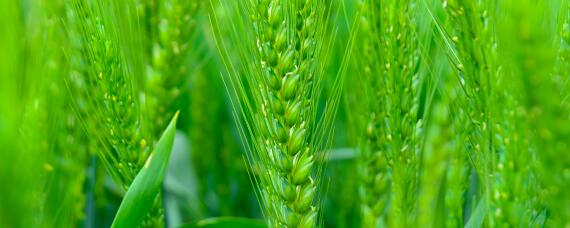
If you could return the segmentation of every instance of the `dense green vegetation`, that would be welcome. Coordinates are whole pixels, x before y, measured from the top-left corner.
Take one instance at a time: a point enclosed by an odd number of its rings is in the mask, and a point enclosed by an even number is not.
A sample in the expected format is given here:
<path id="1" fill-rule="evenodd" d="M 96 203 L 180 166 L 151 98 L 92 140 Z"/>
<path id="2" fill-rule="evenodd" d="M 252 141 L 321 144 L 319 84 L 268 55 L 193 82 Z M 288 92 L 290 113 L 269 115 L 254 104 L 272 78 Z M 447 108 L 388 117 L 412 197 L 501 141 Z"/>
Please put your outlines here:
<path id="1" fill-rule="evenodd" d="M 241 0 L 2 0 L 0 4 L 0 227 L 570 227 L 570 85 L 570 3 L 563 0 Z"/>

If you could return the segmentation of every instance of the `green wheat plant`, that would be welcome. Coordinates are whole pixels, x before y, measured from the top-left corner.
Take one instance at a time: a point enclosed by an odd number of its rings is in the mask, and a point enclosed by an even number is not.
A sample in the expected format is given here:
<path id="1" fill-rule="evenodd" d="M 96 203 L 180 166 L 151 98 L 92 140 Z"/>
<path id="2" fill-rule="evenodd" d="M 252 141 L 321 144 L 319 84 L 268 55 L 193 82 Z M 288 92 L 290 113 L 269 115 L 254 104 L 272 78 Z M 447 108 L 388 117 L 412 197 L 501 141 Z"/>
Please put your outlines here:
<path id="1" fill-rule="evenodd" d="M 461 1 L 444 1 L 442 6 L 450 18 L 451 23 L 457 26 L 451 30 L 438 29 L 448 50 L 450 62 L 455 65 L 457 78 L 467 98 L 459 103 L 466 107 L 461 113 L 466 113 L 470 123 L 465 126 L 475 135 L 467 136 L 468 141 L 473 147 L 467 147 L 467 154 L 481 181 L 481 202 L 489 202 L 489 215 L 486 220 L 490 226 L 501 226 L 508 224 L 516 226 L 537 224 L 540 213 L 544 213 L 537 195 L 539 187 L 536 177 L 536 165 L 529 161 L 536 156 L 531 142 L 528 140 L 531 134 L 525 120 L 524 99 L 519 95 L 525 92 L 524 82 L 511 71 L 507 70 L 509 62 L 498 61 L 502 52 L 525 50 L 520 46 L 512 50 L 512 34 L 502 36 L 509 40 L 498 40 L 494 30 L 506 30 L 518 27 L 514 24 L 508 24 L 509 20 L 500 16 L 497 10 L 507 8 L 509 12 L 518 13 L 524 10 L 529 10 L 519 15 L 533 14 L 540 18 L 541 9 L 546 9 L 544 5 L 536 3 L 537 9 L 530 10 L 534 3 L 528 2 L 516 6 L 512 3 L 501 4 L 493 2 Z M 521 23 L 525 26 L 538 22 L 531 19 Z M 540 51 L 547 50 L 546 46 L 536 49 L 538 56 L 542 56 Z M 509 57 L 515 59 L 516 54 L 510 53 Z M 529 68 L 524 74 L 533 74 Z M 536 74 L 549 74 L 543 71 Z M 541 69 L 549 69 L 546 65 Z M 499 103 L 503 106 L 493 105 Z"/>
<path id="2" fill-rule="evenodd" d="M 487 179 L 493 171 L 492 160 L 489 143 L 491 136 L 489 127 L 492 126 L 490 118 L 492 110 L 487 109 L 491 103 L 493 87 L 491 77 L 496 76 L 497 68 L 492 60 L 496 54 L 491 47 L 494 43 L 492 32 L 492 18 L 489 14 L 494 13 L 493 3 L 470 1 L 443 1 L 444 10 L 450 15 L 450 20 L 455 28 L 452 35 L 444 37 L 446 45 L 450 48 L 450 60 L 456 71 L 456 76 L 459 81 L 459 88 L 466 94 L 464 100 L 458 104 L 466 109 L 461 111 L 466 117 L 469 123 L 465 126 L 469 135 L 464 135 L 468 142 L 466 151 L 468 156 L 475 157 L 472 161 L 478 175 L 482 178 L 483 186 L 488 187 L 492 181 Z M 485 194 L 489 194 L 489 190 L 485 189 Z M 455 217 L 460 218 L 461 214 Z"/>
<path id="3" fill-rule="evenodd" d="M 493 60 L 497 58 L 497 53 L 493 47 L 496 43 L 493 34 L 495 5 L 491 2 L 463 1 L 442 1 L 442 7 L 449 18 L 451 30 L 447 30 L 438 22 L 438 31 L 442 36 L 444 45 L 449 48 L 448 57 L 455 70 L 455 74 L 459 85 L 454 89 L 461 91 L 464 95 L 457 100 L 453 112 L 457 113 L 456 121 L 462 123 L 463 133 L 458 140 L 464 143 L 464 148 L 458 152 L 462 153 L 454 160 L 454 171 L 449 174 L 450 181 L 458 183 L 467 183 L 468 173 L 461 170 L 463 166 L 468 166 L 467 160 L 468 158 L 481 183 L 481 198 L 480 203 L 487 202 L 496 188 L 493 176 L 497 174 L 497 162 L 493 146 L 493 126 L 498 126 L 495 121 L 497 111 L 492 104 L 496 102 L 497 90 L 494 83 L 498 76 L 499 68 Z M 455 185 L 459 187 L 453 191 L 454 198 L 449 201 L 454 206 L 448 217 L 448 225 L 458 225 L 463 223 L 463 204 L 467 202 L 465 194 L 461 194 L 462 189 L 461 185 Z M 494 200 L 501 200 L 497 196 Z M 492 217 L 488 217 L 492 221 Z"/>
<path id="4" fill-rule="evenodd" d="M 180 109 L 179 98 L 189 81 L 189 75 L 192 71 L 194 66 L 187 64 L 191 53 L 195 49 L 192 37 L 196 32 L 197 28 L 196 23 L 196 16 L 199 9 L 200 1 L 154 1 L 148 0 L 142 2 L 138 7 L 142 8 L 142 12 L 148 43 L 145 47 L 147 50 L 146 59 L 145 88 L 146 92 L 145 101 L 146 108 L 149 113 L 149 118 L 155 122 L 151 126 L 156 137 L 161 133 L 168 123 L 169 118 L 178 110 Z"/>
<path id="5" fill-rule="evenodd" d="M 35 80 L 37 71 L 42 69 L 42 65 L 39 60 L 41 55 L 37 54 L 28 57 L 25 53 L 28 48 L 38 47 L 40 43 L 35 31 L 37 25 L 26 26 L 25 20 L 21 18 L 21 7 L 17 1 L 4 1 L 0 4 L 2 19 L 5 23 L 0 24 L 0 33 L 1 45 L 3 50 L 0 56 L 2 63 L 0 67 L 0 87 L 2 99 L 0 111 L 0 144 L 2 151 L 0 160 L 4 168 L 0 174 L 0 180 L 13 188 L 2 188 L 1 193 L 2 199 L 0 205 L 1 210 L 0 223 L 9 226 L 33 226 L 38 224 L 38 217 L 40 202 L 41 182 L 45 173 L 41 168 L 44 159 L 29 160 L 29 157 L 36 157 L 42 152 L 41 137 L 35 133 L 34 127 L 44 115 L 44 111 L 38 111 L 41 107 L 38 100 L 38 105 L 34 105 L 35 94 L 42 94 L 43 88 L 39 85 L 26 85 L 25 80 Z M 18 215 L 29 219 L 24 220 L 18 219 Z M 31 110 L 22 115 L 25 110 Z M 21 39 L 24 35 L 28 39 Z"/>
<path id="6" fill-rule="evenodd" d="M 60 29 L 60 18 L 63 8 L 62 2 L 54 2 L 53 6 L 34 1 L 29 2 L 34 4 L 26 8 L 14 1 L 8 1 L 1 7 L 11 12 L 2 13 L 7 16 L 17 18 L 16 20 L 6 18 L 7 23 L 2 26 L 3 42 L 6 56 L 2 57 L 4 63 L 10 64 L 2 67 L 3 98 L 11 102 L 2 101 L 2 150 L 10 153 L 2 154 L 3 167 L 10 167 L 7 173 L 2 172 L 2 181 L 15 184 L 16 191 L 12 192 L 7 189 L 1 195 L 14 198 L 3 198 L 1 223 L 9 227 L 40 226 L 60 226 L 70 224 L 78 224 L 84 215 L 82 211 L 84 199 L 83 186 L 84 175 L 76 175 L 83 173 L 87 155 L 82 145 L 83 136 L 80 132 L 78 125 L 72 114 L 64 112 L 69 106 L 69 98 L 63 89 L 65 84 L 62 77 L 67 71 L 64 54 L 60 46 L 49 44 L 63 44 L 66 40 L 64 31 Z M 46 51 L 29 54 L 33 50 L 42 48 Z M 16 198 L 27 198 L 24 202 L 16 203 Z M 27 17 L 23 17 L 17 12 L 25 10 Z M 42 23 L 28 23 L 37 19 Z M 18 215 L 27 219 L 23 220 L 16 219 Z M 22 169 L 19 175 L 12 175 L 17 173 L 18 168 Z M 31 161 L 29 157 L 37 157 Z M 18 117 L 17 113 L 24 113 Z"/>
<path id="7" fill-rule="evenodd" d="M 51 137 L 47 137 L 44 152 L 49 155 L 45 160 L 44 168 L 47 172 L 45 187 L 45 206 L 41 208 L 46 214 L 41 223 L 47 226 L 65 226 L 69 224 L 80 224 L 85 217 L 84 211 L 86 195 L 84 191 L 84 183 L 86 179 L 86 168 L 88 164 L 90 153 L 86 136 L 79 120 L 71 110 L 73 99 L 67 91 L 65 83 L 66 75 L 70 74 L 70 68 L 63 49 L 70 40 L 63 28 L 64 21 L 60 19 L 65 17 L 66 8 L 64 1 L 55 1 L 50 4 L 42 3 L 37 6 L 43 11 L 44 23 L 41 31 L 49 42 L 58 45 L 48 46 L 49 50 L 43 58 L 46 65 L 44 72 L 45 82 L 41 85 L 46 87 L 45 95 L 40 97 L 45 97 L 43 109 L 47 115 L 41 119 L 46 122 L 46 128 L 42 131 L 51 132 L 58 132 Z"/>
<path id="8" fill-rule="evenodd" d="M 92 112 L 84 123 L 88 136 L 94 140 L 94 149 L 105 167 L 117 184 L 124 191 L 128 190 L 135 177 L 148 159 L 151 152 L 151 136 L 145 124 L 140 105 L 135 75 L 142 72 L 140 59 L 134 57 L 138 53 L 128 53 L 129 48 L 136 48 L 138 43 L 126 37 L 120 39 L 117 35 L 122 33 L 118 29 L 128 29 L 135 34 L 139 30 L 127 21 L 134 20 L 136 15 L 132 15 L 122 7 L 130 7 L 129 3 L 109 2 L 75 1 L 71 3 L 75 24 L 74 31 L 79 43 L 78 51 L 81 55 L 81 65 L 76 66 L 71 81 L 76 86 L 81 86 L 82 96 L 76 101 L 79 112 Z M 155 206 L 151 216 L 145 221 L 144 226 L 161 226 L 163 218 L 163 212 L 160 203 L 160 196 L 154 202 Z M 108 19 L 118 16 L 126 17 L 127 23 L 117 23 Z M 81 102 L 86 102 L 83 107 Z"/>
<path id="9" fill-rule="evenodd" d="M 570 227 L 570 158 L 570 3 L 564 0 L 341 0 L 335 1 L 321 0 L 6 0 L 0 1 L 0 227 L 233 227 Z"/>
<path id="10" fill-rule="evenodd" d="M 537 181 L 541 192 L 538 199 L 531 198 L 548 207 L 552 217 L 546 222 L 546 226 L 567 226 L 568 200 L 564 196 L 560 195 L 559 188 L 564 188 L 567 183 L 567 175 L 555 175 L 543 173 L 547 170 L 563 172 L 565 166 L 569 164 L 567 159 L 553 155 L 560 151 L 566 151 L 568 147 L 567 142 L 568 130 L 560 127 L 568 123 L 568 107 L 563 100 L 568 94 L 563 88 L 567 75 L 562 68 L 564 60 L 565 47 L 567 40 L 568 6 L 563 2 L 558 3 L 559 9 L 553 8 L 557 3 L 537 3 L 529 1 L 522 5 L 512 1 L 508 1 L 501 5 L 509 10 L 509 14 L 504 15 L 501 26 L 506 32 L 516 28 L 526 28 L 508 37 L 510 42 L 506 42 L 507 35 L 499 32 L 500 43 L 504 49 L 504 53 L 512 57 L 505 64 L 510 74 L 517 78 L 522 90 L 535 90 L 539 93 L 519 93 L 516 97 L 518 102 L 526 111 L 523 115 L 532 130 L 528 132 L 531 146 L 536 152 L 535 158 L 540 160 L 536 166 L 537 175 L 541 178 Z M 533 15 L 541 20 L 518 20 L 519 15 Z M 561 48 L 559 52 L 555 49 L 559 44 Z M 528 161 L 522 160 L 528 164 L 521 167 L 529 166 Z M 523 196 L 526 191 L 518 194 Z M 550 168 L 544 168 L 546 164 Z M 555 197 L 554 202 L 551 197 Z"/>
<path id="11" fill-rule="evenodd" d="M 326 4 L 322 1 L 296 1 L 286 2 L 261 0 L 247 2 L 243 5 L 227 3 L 221 4 L 225 14 L 235 14 L 241 19 L 229 28 L 222 27 L 219 17 L 213 17 L 212 23 L 218 30 L 216 36 L 220 52 L 225 58 L 228 75 L 225 81 L 231 96 L 235 96 L 233 100 L 235 116 L 241 127 L 241 134 L 246 146 L 246 156 L 265 219 L 270 227 L 313 227 L 319 224 L 317 216 L 319 205 L 318 189 L 322 165 L 317 162 L 324 157 L 323 151 L 326 143 L 323 138 L 329 130 L 330 119 L 338 102 L 338 90 L 329 101 L 321 118 L 317 114 L 326 54 L 326 50 L 324 34 L 327 17 Z M 234 63 L 226 42 L 233 46 L 242 45 L 235 57 L 239 59 Z M 223 39 L 224 34 L 230 36 L 229 41 Z M 228 34 L 221 33 L 228 30 Z"/>
<path id="12" fill-rule="evenodd" d="M 81 45 L 79 52 L 84 53 L 82 59 L 88 67 L 79 66 L 72 77 L 78 83 L 84 84 L 86 90 L 83 102 L 87 103 L 86 111 L 95 113 L 87 124 L 93 124 L 93 126 L 86 126 L 89 136 L 98 141 L 99 154 L 112 175 L 123 188 L 127 188 L 137 171 L 141 167 L 148 156 L 147 142 L 140 125 L 137 97 L 133 87 L 132 76 L 129 71 L 125 56 L 118 47 L 118 39 L 113 35 L 113 24 L 105 21 L 104 14 L 109 12 L 102 6 L 90 1 L 75 1 L 73 7 L 78 26 L 77 30 Z M 105 130 L 94 130 L 100 128 Z"/>
<path id="13" fill-rule="evenodd" d="M 373 227 L 388 224 L 392 226 L 400 225 L 405 227 L 413 223 L 415 215 L 413 203 L 416 199 L 417 179 L 420 143 L 422 124 L 421 118 L 418 114 L 421 77 L 419 70 L 420 58 L 420 42 L 415 20 L 415 1 L 362 1 L 362 16 L 360 36 L 362 38 L 360 59 L 358 59 L 359 75 L 354 81 L 362 84 L 350 87 L 355 101 L 362 109 L 353 115 L 365 115 L 354 117 L 356 123 L 360 125 L 358 131 L 361 135 L 360 144 L 361 206 L 362 226 Z M 386 210 L 389 200 L 391 204 L 389 217 Z"/>

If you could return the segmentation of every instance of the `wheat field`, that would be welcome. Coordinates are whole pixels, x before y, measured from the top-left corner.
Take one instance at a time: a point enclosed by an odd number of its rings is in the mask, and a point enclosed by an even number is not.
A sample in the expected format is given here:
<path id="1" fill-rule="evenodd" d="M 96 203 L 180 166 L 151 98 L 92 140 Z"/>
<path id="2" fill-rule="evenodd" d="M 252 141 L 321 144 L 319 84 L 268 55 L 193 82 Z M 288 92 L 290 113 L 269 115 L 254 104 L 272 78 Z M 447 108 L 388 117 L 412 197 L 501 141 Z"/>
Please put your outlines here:
<path id="1" fill-rule="evenodd" d="M 127 0 L 1 0 L 0 5 L 0 227 L 187 227 L 232 228 L 279 227 L 300 228 L 323 227 L 570 227 L 570 113 L 570 2 L 561 0 Z"/>

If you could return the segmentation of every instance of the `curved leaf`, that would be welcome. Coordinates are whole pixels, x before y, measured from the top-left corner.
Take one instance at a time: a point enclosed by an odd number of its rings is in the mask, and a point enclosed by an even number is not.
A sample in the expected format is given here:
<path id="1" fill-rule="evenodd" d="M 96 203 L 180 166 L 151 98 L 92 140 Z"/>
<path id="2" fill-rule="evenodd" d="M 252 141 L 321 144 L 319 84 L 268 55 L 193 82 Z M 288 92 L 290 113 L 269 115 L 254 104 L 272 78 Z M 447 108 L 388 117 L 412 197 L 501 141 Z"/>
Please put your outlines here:
<path id="1" fill-rule="evenodd" d="M 471 215 L 468 221 L 465 226 L 467 228 L 477 228 L 482 226 L 484 219 L 486 214 L 487 208 L 486 198 L 483 198 L 478 204 L 475 210 Z"/>
<path id="2" fill-rule="evenodd" d="M 174 116 L 159 140 L 153 152 L 147 160 L 144 166 L 137 175 L 128 190 L 121 204 L 113 222 L 112 227 L 138 227 L 141 223 L 146 215 L 153 206 L 153 202 L 159 191 L 165 174 L 173 143 L 175 134 L 177 120 L 179 113 L 178 111 Z"/>

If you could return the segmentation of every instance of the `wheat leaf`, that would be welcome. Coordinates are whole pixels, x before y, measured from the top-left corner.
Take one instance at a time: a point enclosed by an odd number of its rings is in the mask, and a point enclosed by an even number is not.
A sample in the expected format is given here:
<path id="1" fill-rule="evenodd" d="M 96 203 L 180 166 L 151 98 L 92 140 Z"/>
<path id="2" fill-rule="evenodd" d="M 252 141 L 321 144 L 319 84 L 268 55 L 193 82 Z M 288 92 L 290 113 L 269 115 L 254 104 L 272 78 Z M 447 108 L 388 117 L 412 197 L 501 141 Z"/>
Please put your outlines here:
<path id="1" fill-rule="evenodd" d="M 477 228 L 482 226 L 484 219 L 486 214 L 487 208 L 486 198 L 483 198 L 478 204 L 475 210 L 470 217 L 469 221 L 466 223 L 465 227 L 468 228 Z"/>
<path id="2" fill-rule="evenodd" d="M 159 192 L 161 185 L 168 163 L 174 139 L 178 115 L 178 111 L 174 116 L 156 145 L 154 152 L 150 155 L 146 162 L 144 167 L 140 170 L 127 192 L 121 204 L 113 222 L 112 227 L 138 227 L 141 223 L 151 208 L 156 197 Z"/>

